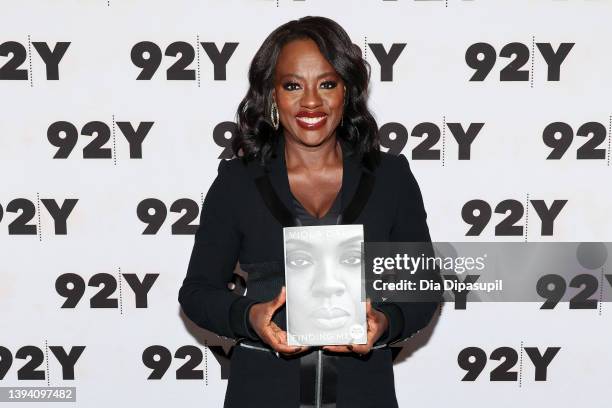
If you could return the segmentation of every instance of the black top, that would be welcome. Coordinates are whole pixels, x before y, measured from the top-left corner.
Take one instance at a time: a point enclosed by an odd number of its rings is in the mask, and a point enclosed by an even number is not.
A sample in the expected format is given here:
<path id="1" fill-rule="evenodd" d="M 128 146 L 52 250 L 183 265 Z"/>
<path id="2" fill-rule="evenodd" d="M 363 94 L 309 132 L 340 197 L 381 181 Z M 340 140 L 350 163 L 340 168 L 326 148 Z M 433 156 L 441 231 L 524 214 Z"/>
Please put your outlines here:
<path id="1" fill-rule="evenodd" d="M 337 219 L 341 212 L 341 199 L 342 189 L 340 189 L 329 211 L 320 219 L 312 216 L 302 205 L 291 191 L 291 195 L 295 211 L 303 226 L 322 225 L 333 225 L 337 224 Z"/>

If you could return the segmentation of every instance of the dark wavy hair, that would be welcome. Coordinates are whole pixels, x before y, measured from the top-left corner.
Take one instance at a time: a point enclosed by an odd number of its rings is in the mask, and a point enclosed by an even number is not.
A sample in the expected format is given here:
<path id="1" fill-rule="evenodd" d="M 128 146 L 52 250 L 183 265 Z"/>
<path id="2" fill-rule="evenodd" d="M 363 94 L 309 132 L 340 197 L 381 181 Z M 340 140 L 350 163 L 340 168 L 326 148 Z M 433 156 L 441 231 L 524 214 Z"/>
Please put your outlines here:
<path id="1" fill-rule="evenodd" d="M 377 160 L 379 153 L 378 125 L 367 107 L 368 87 L 372 68 L 362 57 L 361 49 L 353 43 L 344 29 L 336 22 L 328 18 L 317 16 L 307 16 L 286 23 L 274 30 L 265 40 L 253 58 L 249 70 L 249 88 L 246 95 L 240 103 L 236 113 L 238 132 L 232 142 L 232 149 L 236 157 L 241 149 L 243 162 L 258 159 L 263 166 L 269 159 L 275 143 L 282 134 L 282 125 L 275 131 L 270 118 L 274 71 L 278 57 L 283 46 L 293 40 L 310 38 L 316 43 L 320 51 L 342 78 L 346 86 L 346 98 L 342 125 L 337 127 L 336 136 L 346 141 L 349 148 L 349 155 L 371 153 Z"/>

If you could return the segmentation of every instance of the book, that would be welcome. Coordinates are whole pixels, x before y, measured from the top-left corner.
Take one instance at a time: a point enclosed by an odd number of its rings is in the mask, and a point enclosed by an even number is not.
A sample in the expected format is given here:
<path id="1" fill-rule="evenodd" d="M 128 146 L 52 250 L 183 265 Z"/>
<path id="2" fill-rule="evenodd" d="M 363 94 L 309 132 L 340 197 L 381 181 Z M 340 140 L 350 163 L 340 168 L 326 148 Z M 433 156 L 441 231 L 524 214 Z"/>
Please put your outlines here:
<path id="1" fill-rule="evenodd" d="M 290 227 L 283 227 L 286 299 L 287 333 L 289 345 L 317 346 L 332 345 L 365 344 L 367 340 L 367 331 L 365 293 L 362 252 L 364 236 L 362 223 L 350 225 L 325 225 Z"/>

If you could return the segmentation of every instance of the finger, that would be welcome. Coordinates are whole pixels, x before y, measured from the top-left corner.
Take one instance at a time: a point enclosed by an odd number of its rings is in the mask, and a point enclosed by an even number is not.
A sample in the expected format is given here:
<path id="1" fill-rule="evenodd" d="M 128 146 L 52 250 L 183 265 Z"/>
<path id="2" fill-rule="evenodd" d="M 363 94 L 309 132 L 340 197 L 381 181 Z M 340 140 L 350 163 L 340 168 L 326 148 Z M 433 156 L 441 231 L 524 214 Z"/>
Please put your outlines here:
<path id="1" fill-rule="evenodd" d="M 297 347 L 295 346 L 289 346 L 287 332 L 282 330 L 283 329 L 278 329 L 280 330 L 276 333 L 276 337 L 278 344 L 284 345 L 282 346 Z"/>
<path id="2" fill-rule="evenodd" d="M 274 350 L 279 352 L 280 353 L 287 354 L 289 355 L 297 353 L 303 351 L 301 346 L 291 346 L 280 343 L 276 343 L 276 344 L 271 345 Z"/>
<path id="3" fill-rule="evenodd" d="M 327 351 L 335 352 L 340 353 L 351 353 L 354 346 L 338 345 L 332 345 L 330 346 L 324 346 L 323 349 Z"/>
<path id="4" fill-rule="evenodd" d="M 271 335 L 268 342 L 267 342 L 274 350 L 284 354 L 293 354 L 299 352 L 304 351 L 304 346 L 294 346 L 288 345 L 287 336 L 287 332 L 283 330 L 277 325 L 273 321 L 270 326 Z"/>
<path id="5" fill-rule="evenodd" d="M 283 344 L 288 345 L 288 339 L 286 331 L 280 330 L 281 331 L 277 332 L 277 338 L 279 342 Z"/>
<path id="6" fill-rule="evenodd" d="M 280 342 L 278 332 L 281 329 L 272 322 L 264 329 L 264 330 L 261 336 L 262 341 L 271 346 L 271 347 L 275 344 Z"/>
<path id="7" fill-rule="evenodd" d="M 302 346 L 288 345 L 286 339 L 286 332 L 284 332 L 285 334 L 285 341 L 280 343 L 283 347 L 287 347 L 287 350 L 290 350 L 288 351 L 283 351 L 284 354 L 292 354 L 301 353 L 306 351 L 310 349 L 310 347 L 306 346 Z"/>
<path id="8" fill-rule="evenodd" d="M 353 351 L 358 354 L 363 355 L 367 354 L 371 350 L 371 346 L 368 344 L 364 344 L 366 345 L 354 345 L 353 347 Z"/>
<path id="9" fill-rule="evenodd" d="M 286 331 L 283 330 L 277 325 L 273 322 L 271 322 L 269 326 L 270 329 L 274 337 L 276 342 L 286 345 L 288 344 Z"/>
<path id="10" fill-rule="evenodd" d="M 286 332 L 279 329 L 281 332 L 274 332 L 267 335 L 264 341 L 277 352 L 286 354 L 290 354 L 301 351 L 301 346 L 291 346 L 287 344 L 286 339 Z M 285 341 L 281 340 L 285 337 Z M 283 337 L 283 332 L 285 334 Z"/>
<path id="11" fill-rule="evenodd" d="M 372 309 L 371 302 L 370 298 L 367 298 L 366 301 L 366 314 L 369 315 L 372 313 Z"/>
<path id="12" fill-rule="evenodd" d="M 292 351 L 288 352 L 283 352 L 283 354 L 289 355 L 293 355 L 297 354 L 302 353 L 309 349 L 309 347 L 303 346 L 289 346 L 294 348 Z"/>

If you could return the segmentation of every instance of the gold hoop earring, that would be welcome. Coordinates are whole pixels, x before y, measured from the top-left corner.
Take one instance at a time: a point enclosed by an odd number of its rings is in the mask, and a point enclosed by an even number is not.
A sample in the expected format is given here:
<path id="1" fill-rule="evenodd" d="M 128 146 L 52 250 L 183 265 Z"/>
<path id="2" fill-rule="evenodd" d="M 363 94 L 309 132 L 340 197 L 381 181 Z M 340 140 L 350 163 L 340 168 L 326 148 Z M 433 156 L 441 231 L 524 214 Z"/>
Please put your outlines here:
<path id="1" fill-rule="evenodd" d="M 270 111 L 271 121 L 273 125 L 275 130 L 278 130 L 279 124 L 279 116 L 278 107 L 274 99 L 273 98 Z"/>
<path id="2" fill-rule="evenodd" d="M 343 111 L 341 119 L 341 127 L 343 126 L 343 122 L 344 112 L 346 109 L 348 99 L 346 97 L 346 85 L 343 86 L 344 90 L 343 105 Z"/>
<path id="3" fill-rule="evenodd" d="M 340 126 L 342 127 L 343 126 L 343 122 L 344 112 L 347 105 L 347 100 L 348 99 L 344 98 L 343 103 L 343 110 L 341 118 L 341 122 Z"/>

